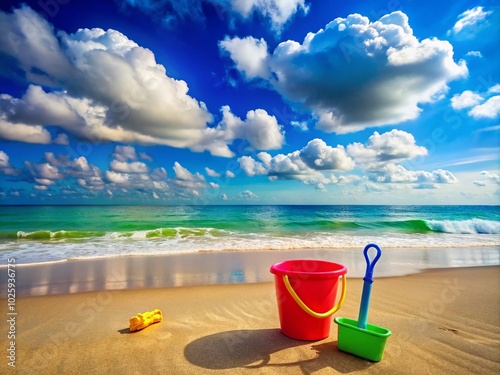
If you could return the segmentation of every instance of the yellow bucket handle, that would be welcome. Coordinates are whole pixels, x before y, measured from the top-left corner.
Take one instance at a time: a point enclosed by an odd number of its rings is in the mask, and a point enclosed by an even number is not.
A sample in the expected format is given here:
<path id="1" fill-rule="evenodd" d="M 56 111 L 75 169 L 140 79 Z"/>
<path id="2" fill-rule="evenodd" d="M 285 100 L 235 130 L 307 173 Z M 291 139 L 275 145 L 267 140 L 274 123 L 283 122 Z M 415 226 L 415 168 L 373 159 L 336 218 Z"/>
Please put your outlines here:
<path id="1" fill-rule="evenodd" d="M 345 298 L 346 290 L 346 279 L 345 274 L 341 276 L 342 280 L 342 292 L 341 297 L 337 305 L 330 310 L 326 312 L 322 313 L 318 313 L 312 310 L 302 301 L 293 288 L 289 280 L 288 275 L 283 275 L 283 280 L 286 287 L 288 291 L 291 295 L 295 301 L 305 312 L 314 317 L 320 319 L 328 317 L 332 315 L 339 310 L 343 303 Z"/>

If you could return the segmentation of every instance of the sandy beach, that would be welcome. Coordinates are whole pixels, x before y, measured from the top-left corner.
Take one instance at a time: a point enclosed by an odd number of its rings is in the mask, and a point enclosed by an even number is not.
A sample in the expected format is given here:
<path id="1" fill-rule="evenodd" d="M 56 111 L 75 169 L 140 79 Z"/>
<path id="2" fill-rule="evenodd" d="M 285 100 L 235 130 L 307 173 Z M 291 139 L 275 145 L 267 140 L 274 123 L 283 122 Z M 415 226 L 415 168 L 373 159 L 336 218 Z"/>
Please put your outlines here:
<path id="1" fill-rule="evenodd" d="M 274 283 L 223 279 L 213 285 L 154 287 L 154 272 L 149 283 L 111 288 L 101 282 L 92 284 L 94 291 L 71 293 L 71 287 L 41 291 L 39 287 L 33 289 L 44 295 L 21 296 L 16 299 L 15 348 L 15 372 L 23 374 L 138 374 L 161 373 L 171 374 L 240 373 L 269 374 L 323 374 L 342 373 L 399 374 L 493 374 L 500 373 L 500 266 L 436 269 L 404 276 L 375 278 L 368 322 L 390 329 L 394 333 L 388 339 L 383 361 L 374 363 L 337 350 L 337 326 L 332 324 L 331 335 L 326 339 L 312 342 L 290 339 L 280 333 Z M 80 260 L 45 265 L 18 267 L 19 280 L 32 282 L 50 267 L 58 266 L 61 279 L 70 275 L 76 280 L 75 265 L 81 264 L 80 269 L 87 269 Z M 357 319 L 363 280 L 350 277 L 348 281 L 347 297 L 343 307 L 334 315 Z M 157 308 L 164 313 L 164 321 L 134 333 L 129 332 L 128 319 L 133 315 Z M 7 339 L 8 322 L 1 325 L 2 347 L 7 353 L 10 343 Z M 122 258 L 111 260 L 93 260 L 102 266 L 118 265 Z M 2 373 L 9 373 L 8 358 L 3 355 Z M 4 298 L 1 302 L 4 318 L 8 301 Z M 53 273 L 47 280 L 53 283 L 56 277 Z M 136 268 L 135 276 L 142 273 L 141 268 Z M 227 263 L 230 258 L 218 256 Z M 23 272 L 32 276 L 19 277 Z M 96 271 L 101 268 L 91 264 Z"/>

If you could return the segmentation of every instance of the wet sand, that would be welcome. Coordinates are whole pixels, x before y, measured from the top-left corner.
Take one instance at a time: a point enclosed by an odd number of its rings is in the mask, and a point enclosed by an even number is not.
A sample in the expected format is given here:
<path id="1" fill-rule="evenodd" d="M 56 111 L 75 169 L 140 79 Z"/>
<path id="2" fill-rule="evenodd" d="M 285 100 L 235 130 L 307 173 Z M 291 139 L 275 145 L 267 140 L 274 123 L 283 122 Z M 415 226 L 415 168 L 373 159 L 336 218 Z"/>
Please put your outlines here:
<path id="1" fill-rule="evenodd" d="M 242 283 L 270 282 L 274 279 L 269 271 L 270 266 L 277 262 L 290 259 L 319 259 L 343 264 L 348 267 L 348 278 L 363 278 L 366 265 L 361 249 L 305 249 L 282 251 L 256 251 L 212 252 L 133 256 L 70 260 L 66 261 L 28 265 L 16 265 L 16 290 L 18 297 L 59 294 L 106 290 L 125 290 L 182 286 L 233 284 Z M 376 277 L 400 276 L 416 273 L 431 268 L 439 268 L 496 265 L 500 263 L 500 249 L 496 248 L 483 247 L 479 248 L 383 248 L 383 256 L 376 266 Z M 6 298 L 7 271 L 5 266 L 0 266 L 0 297 Z"/>
<path id="2" fill-rule="evenodd" d="M 15 350 L 16 373 L 25 374 L 144 374 L 155 373 L 178 374 L 333 374 L 337 373 L 400 374 L 500 374 L 500 266 L 486 267 L 435 269 L 405 276 L 377 277 L 378 272 L 384 273 L 383 261 L 377 267 L 368 322 L 390 329 L 394 333 L 388 339 L 383 361 L 375 363 L 339 351 L 337 347 L 337 327 L 334 323 L 328 339 L 311 342 L 291 339 L 280 333 L 275 292 L 268 266 L 261 272 L 251 273 L 252 262 L 271 261 L 254 256 L 245 257 L 246 267 L 235 273 L 230 258 L 201 255 L 195 268 L 187 270 L 170 258 L 170 269 L 164 270 L 166 264 L 153 257 L 138 259 L 117 258 L 109 262 L 94 260 L 85 266 L 81 261 L 54 263 L 42 267 L 36 266 L 19 267 L 19 278 L 24 284 L 31 274 L 31 280 L 44 280 L 45 284 L 31 288 L 24 286 L 25 297 L 16 297 Z M 363 280 L 351 278 L 364 269 L 364 262 L 357 262 L 348 280 L 347 297 L 343 307 L 334 315 L 357 319 Z M 158 308 L 164 313 L 165 320 L 136 333 L 129 333 L 128 319 L 135 314 Z M 3 319 L 0 334 L 3 352 L 8 352 L 8 323 Z M 218 284 L 210 285 L 164 287 L 165 280 L 172 282 Z M 3 355 L 2 373 L 7 373 L 9 359 Z M 124 274 L 119 270 L 127 264 L 135 271 Z M 2 311 L 6 318 L 7 299 L 1 299 Z M 155 273 L 154 264 L 163 269 L 162 276 Z M 178 276 L 168 275 L 177 268 L 181 271 Z M 89 282 L 91 269 L 97 282 Z M 81 292 L 86 288 L 100 288 L 90 292 Z M 131 274 L 136 276 L 134 280 L 125 279 Z M 288 260 L 290 254 L 280 254 Z"/>

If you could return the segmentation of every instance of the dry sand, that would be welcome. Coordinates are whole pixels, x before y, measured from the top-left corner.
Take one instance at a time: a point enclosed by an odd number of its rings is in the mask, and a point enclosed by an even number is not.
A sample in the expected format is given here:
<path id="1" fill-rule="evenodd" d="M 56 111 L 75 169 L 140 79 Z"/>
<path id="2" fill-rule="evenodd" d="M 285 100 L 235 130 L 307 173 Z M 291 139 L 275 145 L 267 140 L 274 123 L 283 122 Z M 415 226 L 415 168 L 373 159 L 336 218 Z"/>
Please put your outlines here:
<path id="1" fill-rule="evenodd" d="M 401 374 L 500 374 L 500 266 L 428 270 L 422 273 L 399 277 L 377 278 L 373 286 L 369 322 L 393 330 L 388 340 L 383 361 L 374 363 L 337 350 L 337 326 L 333 323 L 330 338 L 315 342 L 299 341 L 284 336 L 280 332 L 273 282 L 257 283 L 100 291 L 18 298 L 16 302 L 16 369 L 9 368 L 7 356 L 3 355 L 0 365 L 0 373 L 41 374 L 267 374 L 334 374 L 338 373 Z M 349 278 L 346 303 L 336 315 L 357 319 L 363 280 Z M 165 320 L 136 333 L 129 333 L 128 319 L 137 313 L 160 308 Z M 3 353 L 8 353 L 7 326 L 5 322 L 7 301 L 3 298 L 0 302 L 3 316 L 0 335 Z"/>

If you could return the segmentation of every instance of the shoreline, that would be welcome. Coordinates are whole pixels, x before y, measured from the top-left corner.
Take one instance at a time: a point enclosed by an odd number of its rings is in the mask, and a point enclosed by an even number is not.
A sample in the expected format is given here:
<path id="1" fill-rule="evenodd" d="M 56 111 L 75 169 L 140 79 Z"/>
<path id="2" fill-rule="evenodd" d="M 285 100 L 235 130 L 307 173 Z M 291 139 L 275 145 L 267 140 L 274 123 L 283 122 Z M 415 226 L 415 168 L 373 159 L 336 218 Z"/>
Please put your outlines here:
<path id="1" fill-rule="evenodd" d="M 111 290 L 159 288 L 185 286 L 272 282 L 273 276 L 269 271 L 272 264 L 289 259 L 318 259 L 344 264 L 348 269 L 347 278 L 363 278 L 366 266 L 361 249 L 301 249 L 303 250 L 255 251 L 233 251 L 178 253 L 158 255 L 144 255 L 105 257 L 16 265 L 16 292 L 19 297 Z M 480 247 L 482 248 L 383 248 L 383 255 L 377 266 L 375 276 L 379 278 L 409 275 L 433 268 L 450 268 L 480 266 L 495 266 L 500 264 L 500 248 Z M 7 291 L 7 266 L 3 264 L 0 268 L 0 298 L 5 298 Z"/>
<path id="2" fill-rule="evenodd" d="M 420 273 L 398 277 L 375 277 L 368 321 L 391 330 L 382 361 L 376 363 L 338 351 L 337 325 L 333 324 L 328 338 L 318 341 L 301 341 L 288 338 L 280 332 L 274 284 L 266 282 L 245 284 L 194 286 L 132 290 L 113 290 L 19 298 L 16 304 L 15 366 L 20 373 L 55 374 L 104 373 L 108 374 L 141 373 L 204 374 L 212 372 L 226 374 L 340 374 L 361 372 L 369 374 L 495 374 L 500 372 L 500 289 L 500 266 L 486 267 L 431 269 Z M 348 283 L 347 299 L 336 316 L 357 319 L 363 280 L 352 278 Z M 163 311 L 164 321 L 130 335 L 128 318 L 140 312 L 156 309 Z M 0 334 L 4 337 L 7 324 L 3 323 Z M 8 367 L 6 357 L 0 368 Z"/>

